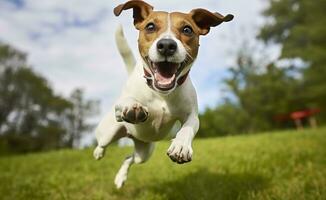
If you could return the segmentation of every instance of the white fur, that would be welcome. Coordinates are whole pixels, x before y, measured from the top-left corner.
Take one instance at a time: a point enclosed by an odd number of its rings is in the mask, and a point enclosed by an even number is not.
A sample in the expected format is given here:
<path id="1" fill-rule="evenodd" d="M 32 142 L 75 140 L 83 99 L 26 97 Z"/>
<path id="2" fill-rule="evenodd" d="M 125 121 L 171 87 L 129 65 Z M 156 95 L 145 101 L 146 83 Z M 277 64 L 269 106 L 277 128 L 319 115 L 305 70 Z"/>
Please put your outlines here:
<path id="1" fill-rule="evenodd" d="M 96 130 L 96 137 L 99 144 L 94 151 L 94 156 L 97 160 L 103 157 L 105 147 L 112 142 L 122 137 L 131 136 L 135 144 L 135 152 L 124 161 L 115 179 L 116 187 L 120 188 L 126 180 L 129 167 L 134 163 L 141 163 L 146 161 L 152 154 L 155 141 L 162 140 L 171 130 L 173 126 L 178 120 L 182 125 L 176 136 L 167 152 L 171 159 L 184 162 L 189 162 L 192 158 L 192 141 L 199 127 L 197 99 L 196 93 L 189 76 L 184 83 L 167 94 L 162 94 L 148 87 L 144 78 L 143 68 L 146 67 L 142 59 L 139 59 L 128 79 L 120 97 L 115 103 L 116 106 L 128 109 L 133 107 L 135 104 L 143 106 L 149 113 L 147 120 L 141 123 L 135 124 L 128 123 L 124 121 L 118 123 L 115 117 L 122 113 L 115 113 L 114 106 L 99 124 Z M 178 44 L 178 55 L 174 58 L 178 60 L 182 59 L 185 54 L 185 49 L 169 30 L 159 37 L 170 37 L 176 40 Z M 130 60 L 130 54 L 121 53 L 123 59 Z M 122 42 L 125 52 L 129 52 L 125 43 L 127 42 Z M 160 59 L 158 55 L 152 52 L 153 59 Z M 119 41 L 124 38 L 123 35 L 119 35 Z"/>
<path id="2" fill-rule="evenodd" d="M 120 53 L 122 56 L 127 69 L 128 74 L 131 74 L 136 63 L 135 59 L 131 50 L 124 36 L 123 29 L 121 25 L 119 25 L 117 29 L 115 34 L 116 44 Z"/>

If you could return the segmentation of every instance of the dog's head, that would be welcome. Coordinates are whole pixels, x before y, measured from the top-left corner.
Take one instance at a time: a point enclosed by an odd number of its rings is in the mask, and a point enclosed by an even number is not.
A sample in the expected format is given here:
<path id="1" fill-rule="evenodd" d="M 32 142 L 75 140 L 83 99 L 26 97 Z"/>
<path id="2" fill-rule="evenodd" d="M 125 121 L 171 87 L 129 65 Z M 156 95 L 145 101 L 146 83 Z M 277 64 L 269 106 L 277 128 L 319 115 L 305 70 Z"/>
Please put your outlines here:
<path id="1" fill-rule="evenodd" d="M 144 67 L 145 77 L 149 80 L 150 86 L 157 91 L 163 93 L 168 93 L 172 91 L 185 80 L 192 65 L 197 56 L 199 45 L 199 36 L 207 34 L 211 27 L 215 27 L 223 22 L 227 22 L 233 20 L 233 15 L 228 15 L 224 16 L 218 13 L 213 13 L 204 9 L 194 9 L 189 13 L 154 11 L 152 6 L 143 1 L 137 0 L 132 0 L 118 6 L 114 10 L 114 15 L 119 16 L 123 10 L 133 9 L 133 15 L 135 28 L 139 31 L 139 36 L 138 45 L 140 54 L 146 64 Z"/>

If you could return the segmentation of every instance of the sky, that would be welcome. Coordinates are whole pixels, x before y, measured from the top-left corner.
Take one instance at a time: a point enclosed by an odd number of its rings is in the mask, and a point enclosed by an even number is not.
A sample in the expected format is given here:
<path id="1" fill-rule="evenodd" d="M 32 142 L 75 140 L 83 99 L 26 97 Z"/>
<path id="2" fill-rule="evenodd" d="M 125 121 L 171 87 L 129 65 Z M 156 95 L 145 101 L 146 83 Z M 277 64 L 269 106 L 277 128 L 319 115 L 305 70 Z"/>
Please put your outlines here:
<path id="1" fill-rule="evenodd" d="M 113 8 L 124 1 L 119 0 L 8 0 L 0 0 L 0 41 L 10 44 L 28 54 L 28 63 L 39 73 L 46 77 L 57 93 L 68 96 L 73 89 L 77 87 L 85 89 L 86 97 L 101 100 L 101 114 L 97 117 L 101 118 L 111 107 L 113 102 L 118 96 L 127 78 L 127 74 L 114 42 L 114 33 L 118 24 L 122 24 L 128 41 L 133 49 L 134 54 L 138 56 L 137 41 L 137 32 L 133 26 L 132 11 L 123 12 L 118 18 L 113 15 Z M 199 1 L 195 0 L 167 0 L 163 1 L 155 0 L 149 0 L 148 3 L 154 6 L 154 10 L 175 11 L 188 12 L 192 9 L 201 7 L 212 11 L 216 11 L 224 15 L 231 13 L 235 16 L 234 20 L 211 29 L 209 34 L 201 37 L 199 54 L 190 74 L 192 80 L 197 91 L 200 111 L 218 104 L 227 95 L 223 88 L 222 80 L 228 75 L 227 68 L 233 65 L 235 54 L 245 40 L 254 40 L 260 27 L 265 20 L 261 15 L 262 10 L 266 7 L 266 0 L 203 0 Z"/>

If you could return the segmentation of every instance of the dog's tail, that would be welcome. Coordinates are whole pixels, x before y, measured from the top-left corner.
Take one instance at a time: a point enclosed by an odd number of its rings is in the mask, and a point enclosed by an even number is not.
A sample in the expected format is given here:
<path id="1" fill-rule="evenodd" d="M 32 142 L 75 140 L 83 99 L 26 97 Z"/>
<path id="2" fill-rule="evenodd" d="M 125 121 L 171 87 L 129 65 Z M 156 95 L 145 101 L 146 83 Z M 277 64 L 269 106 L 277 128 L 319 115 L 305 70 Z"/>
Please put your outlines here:
<path id="1" fill-rule="evenodd" d="M 131 74 L 134 68 L 136 63 L 135 58 L 132 52 L 124 35 L 122 25 L 119 25 L 117 28 L 115 35 L 116 44 L 120 54 L 122 57 L 127 69 L 128 74 Z"/>

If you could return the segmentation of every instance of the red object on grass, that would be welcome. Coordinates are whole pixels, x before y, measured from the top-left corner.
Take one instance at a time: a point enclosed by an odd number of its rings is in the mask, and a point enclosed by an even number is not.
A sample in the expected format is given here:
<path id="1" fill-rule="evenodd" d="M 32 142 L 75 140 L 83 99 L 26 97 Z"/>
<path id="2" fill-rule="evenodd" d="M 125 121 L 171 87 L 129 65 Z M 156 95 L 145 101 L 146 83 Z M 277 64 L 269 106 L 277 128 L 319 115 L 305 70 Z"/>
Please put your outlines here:
<path id="1" fill-rule="evenodd" d="M 304 118 L 309 117 L 320 112 L 320 109 L 306 109 L 308 110 L 296 111 L 291 113 L 290 115 L 291 119 L 296 120 L 296 119 L 300 119 Z"/>

